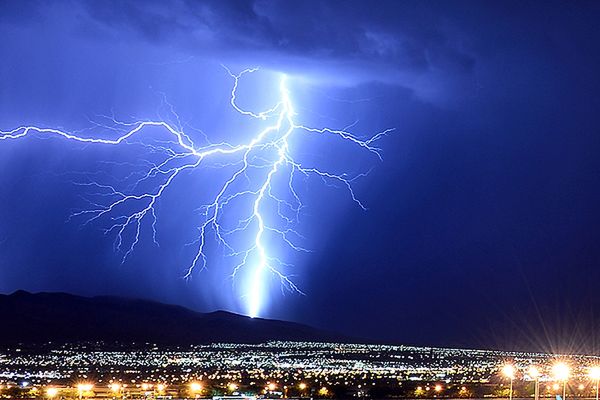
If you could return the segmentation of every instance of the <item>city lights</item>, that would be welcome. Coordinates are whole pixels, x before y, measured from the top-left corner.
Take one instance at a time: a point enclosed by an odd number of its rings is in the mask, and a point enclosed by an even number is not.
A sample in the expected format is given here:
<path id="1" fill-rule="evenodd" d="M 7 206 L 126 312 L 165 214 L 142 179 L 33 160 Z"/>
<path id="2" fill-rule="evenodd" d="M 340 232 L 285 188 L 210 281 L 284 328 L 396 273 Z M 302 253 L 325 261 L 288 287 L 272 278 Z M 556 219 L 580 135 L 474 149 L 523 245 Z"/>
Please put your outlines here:
<path id="1" fill-rule="evenodd" d="M 238 389 L 238 385 L 235 383 L 229 383 L 227 386 L 228 390 L 232 392 L 236 391 Z"/>
<path id="2" fill-rule="evenodd" d="M 599 399 L 600 392 L 599 394 L 600 386 L 600 367 L 598 366 L 594 366 L 589 369 L 589 374 L 588 372 L 590 379 L 591 379 L 595 381 L 595 392 L 596 400 L 600 400 Z"/>
<path id="3" fill-rule="evenodd" d="M 548 354 L 382 345 L 299 342 L 270 342 L 258 344 L 235 344 L 225 343 L 194 346 L 190 348 L 116 351 L 99 351 L 93 346 L 87 348 L 53 350 L 45 353 L 15 353 L 18 357 L 5 356 L 0 350 L 5 376 L 30 371 L 24 379 L 14 382 L 0 376 L 2 395 L 6 396 L 8 385 L 38 399 L 68 399 L 69 394 L 81 398 L 103 398 L 174 397 L 185 392 L 189 398 L 210 397 L 214 392 L 237 396 L 330 397 L 334 395 L 332 388 L 343 387 L 353 391 L 360 397 L 368 396 L 372 387 L 386 387 L 400 397 L 468 397 L 476 394 L 492 398 L 501 389 L 510 397 L 508 379 L 518 386 L 518 397 L 522 396 L 522 388 L 534 391 L 529 381 L 535 382 L 535 392 L 531 394 L 531 400 L 538 400 L 544 396 L 560 394 L 569 396 L 569 385 L 576 396 L 591 396 L 600 379 L 600 356 L 562 356 L 558 365 L 556 356 Z M 540 381 L 545 383 L 543 394 L 539 388 Z M 404 385 L 411 381 L 419 381 L 419 385 Z M 95 382 L 86 380 L 93 376 Z"/>
<path id="4" fill-rule="evenodd" d="M 556 380 L 560 381 L 564 381 L 568 380 L 569 374 L 570 371 L 568 366 L 564 363 L 561 362 L 554 365 L 552 369 L 553 376 Z"/>
<path id="5" fill-rule="evenodd" d="M 77 385 L 77 390 L 80 392 L 87 392 L 92 391 L 93 387 L 93 385 L 88 383 L 82 383 Z"/>
<path id="6" fill-rule="evenodd" d="M 528 374 L 532 379 L 537 380 L 540 376 L 540 372 L 537 367 L 533 366 L 530 366 L 528 370 Z"/>
<path id="7" fill-rule="evenodd" d="M 196 382 L 192 382 L 190 385 L 190 390 L 195 393 L 202 391 L 202 386 L 200 383 Z"/>
<path id="8" fill-rule="evenodd" d="M 122 387 L 121 384 L 117 383 L 112 383 L 110 386 L 111 391 L 115 393 L 119 392 L 120 391 Z"/>

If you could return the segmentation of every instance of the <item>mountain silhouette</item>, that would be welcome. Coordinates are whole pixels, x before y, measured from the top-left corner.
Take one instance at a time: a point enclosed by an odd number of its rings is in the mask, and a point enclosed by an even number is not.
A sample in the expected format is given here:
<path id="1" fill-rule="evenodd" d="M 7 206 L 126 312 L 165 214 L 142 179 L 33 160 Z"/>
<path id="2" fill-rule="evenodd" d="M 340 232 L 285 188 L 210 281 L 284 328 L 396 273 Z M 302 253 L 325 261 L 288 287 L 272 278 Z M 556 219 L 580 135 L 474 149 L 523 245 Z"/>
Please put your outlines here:
<path id="1" fill-rule="evenodd" d="M 147 343 L 169 345 L 203 344 L 220 342 L 237 343 L 258 343 L 277 340 L 287 341 L 354 342 L 350 338 L 291 322 L 248 317 L 224 311 L 201 313 L 182 307 L 144 300 L 110 297 L 85 297 L 62 293 L 32 293 L 18 291 L 8 295 L 0 295 L 0 344 L 41 344 L 51 342 L 63 343 L 86 342 L 127 343 Z"/>

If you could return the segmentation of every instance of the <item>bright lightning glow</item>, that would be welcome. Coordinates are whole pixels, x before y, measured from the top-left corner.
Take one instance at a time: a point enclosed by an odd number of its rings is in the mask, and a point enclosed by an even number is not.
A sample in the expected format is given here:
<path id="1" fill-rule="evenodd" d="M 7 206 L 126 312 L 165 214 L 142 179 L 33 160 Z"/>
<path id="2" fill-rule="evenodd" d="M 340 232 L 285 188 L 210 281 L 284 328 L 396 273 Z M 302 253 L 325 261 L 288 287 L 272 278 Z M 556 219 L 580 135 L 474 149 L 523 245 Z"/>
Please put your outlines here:
<path id="1" fill-rule="evenodd" d="M 34 126 L 23 126 L 7 131 L 0 131 L 0 140 L 13 140 L 31 136 L 57 136 L 75 142 L 108 146 L 141 144 L 155 156 L 160 155 L 160 162 L 145 160 L 147 167 L 134 184 L 123 188 L 94 181 L 79 184 L 97 189 L 105 202 L 94 202 L 91 208 L 74 213 L 71 217 L 83 217 L 86 224 L 103 218 L 111 221 L 105 232 L 115 234 L 115 247 L 123 253 L 123 262 L 129 257 L 141 240 L 143 224 L 151 229 L 153 241 L 157 244 L 157 203 L 163 194 L 181 174 L 196 170 L 209 163 L 225 170 L 232 169 L 209 202 L 200 206 L 202 219 L 199 223 L 195 254 L 184 274 L 188 279 L 195 270 L 207 267 L 207 242 L 214 236 L 217 244 L 225 248 L 233 259 L 231 275 L 234 279 L 241 270 L 246 278 L 244 293 L 248 316 L 259 316 L 265 305 L 266 280 L 272 276 L 277 277 L 284 288 L 294 292 L 303 293 L 283 271 L 287 264 L 270 253 L 267 245 L 275 238 L 294 251 L 307 251 L 296 242 L 300 235 L 295 230 L 302 204 L 296 189 L 296 180 L 300 177 L 316 176 L 326 183 L 336 184 L 345 188 L 358 206 L 365 208 L 355 195 L 352 184 L 355 179 L 364 175 L 352 176 L 330 172 L 296 160 L 290 148 L 290 137 L 300 135 L 330 135 L 372 153 L 381 160 L 381 151 L 374 143 L 393 129 L 389 129 L 367 138 L 361 138 L 344 129 L 315 128 L 297 124 L 286 76 L 281 77 L 279 85 L 279 100 L 273 107 L 261 112 L 245 110 L 237 104 L 238 85 L 243 75 L 251 73 L 257 69 L 247 69 L 236 75 L 226 68 L 233 81 L 230 99 L 231 106 L 240 114 L 263 122 L 267 125 L 254 134 L 248 142 L 236 144 L 226 142 L 197 146 L 183 129 L 176 114 L 177 124 L 161 121 L 120 122 L 113 118 L 108 126 L 101 125 L 111 136 L 88 136 L 59 129 Z M 163 130 L 171 139 L 167 142 L 147 139 L 143 142 L 137 137 L 154 128 Z M 238 222 L 232 226 L 224 226 L 222 216 L 234 212 Z M 241 233 L 250 235 L 243 245 L 232 238 Z M 241 201 L 250 198 L 246 209 Z M 243 205 L 233 206 L 237 201 Z M 283 188 L 280 182 L 287 182 Z"/>

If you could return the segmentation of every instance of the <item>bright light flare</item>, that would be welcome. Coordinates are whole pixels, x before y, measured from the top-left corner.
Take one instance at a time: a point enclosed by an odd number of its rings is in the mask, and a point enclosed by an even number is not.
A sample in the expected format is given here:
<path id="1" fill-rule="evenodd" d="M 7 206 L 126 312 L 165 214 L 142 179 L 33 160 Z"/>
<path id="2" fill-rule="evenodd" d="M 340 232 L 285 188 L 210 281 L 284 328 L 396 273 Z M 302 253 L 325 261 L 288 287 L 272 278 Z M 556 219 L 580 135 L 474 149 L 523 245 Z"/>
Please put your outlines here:
<path id="1" fill-rule="evenodd" d="M 190 390 L 195 393 L 198 392 L 202 391 L 203 388 L 201 384 L 197 382 L 192 382 L 190 385 Z"/>
<path id="2" fill-rule="evenodd" d="M 54 398 L 59 392 L 60 391 L 56 388 L 52 387 L 46 389 L 46 395 L 51 398 Z"/>
<path id="3" fill-rule="evenodd" d="M 556 364 L 552 367 L 553 378 L 559 381 L 567 381 L 569 377 L 570 371 L 570 370 L 567 364 L 561 362 Z"/>
<path id="4" fill-rule="evenodd" d="M 93 384 L 86 383 L 82 383 L 77 385 L 77 390 L 80 392 L 87 392 L 92 391 L 93 388 Z"/>
<path id="5" fill-rule="evenodd" d="M 110 386 L 110 390 L 115 393 L 120 391 L 122 387 L 121 384 L 116 383 L 112 383 Z"/>
<path id="6" fill-rule="evenodd" d="M 590 378 L 590 379 L 598 381 L 599 379 L 600 381 L 600 368 L 599 366 L 595 366 L 590 368 L 588 374 Z"/>
<path id="7" fill-rule="evenodd" d="M 558 391 L 560 389 L 560 385 L 556 383 L 552 385 L 552 389 L 555 391 Z"/>
<path id="8" fill-rule="evenodd" d="M 506 377 L 510 379 L 514 379 L 516 371 L 515 367 L 511 364 L 507 364 L 503 366 L 502 370 L 502 374 Z"/>
<path id="9" fill-rule="evenodd" d="M 227 386 L 228 390 L 232 392 L 237 390 L 238 389 L 238 385 L 235 383 L 229 383 Z"/>
<path id="10" fill-rule="evenodd" d="M 528 373 L 529 377 L 535 380 L 539 378 L 541 374 L 539 370 L 536 366 L 530 366 L 528 370 Z"/>

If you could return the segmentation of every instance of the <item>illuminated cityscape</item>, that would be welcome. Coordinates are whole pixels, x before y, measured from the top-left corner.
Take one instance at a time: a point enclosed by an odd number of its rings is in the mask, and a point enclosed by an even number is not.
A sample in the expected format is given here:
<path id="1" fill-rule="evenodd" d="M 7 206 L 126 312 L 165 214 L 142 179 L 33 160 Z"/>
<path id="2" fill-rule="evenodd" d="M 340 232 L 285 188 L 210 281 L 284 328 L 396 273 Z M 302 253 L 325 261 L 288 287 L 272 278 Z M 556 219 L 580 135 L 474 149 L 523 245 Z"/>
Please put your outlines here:
<path id="1" fill-rule="evenodd" d="M 50 344 L 29 349 L 13 348 L 0 354 L 0 380 L 5 394 L 42 397 L 44 392 L 57 390 L 65 397 L 78 391 L 91 392 L 86 396 L 111 397 L 127 396 L 132 397 L 208 397 L 233 393 L 266 397 L 368 397 L 389 396 L 414 397 L 508 397 L 509 381 L 514 379 L 514 391 L 522 398 L 533 394 L 533 382 L 540 382 L 539 395 L 549 398 L 566 389 L 568 396 L 584 397 L 595 394 L 595 385 L 600 377 L 596 366 L 600 364 L 600 356 L 562 356 L 534 353 L 384 345 L 295 342 L 271 342 L 256 345 L 230 344 L 217 344 L 165 349 L 147 344 L 136 350 L 114 348 L 107 350 L 100 344 L 58 346 Z"/>

